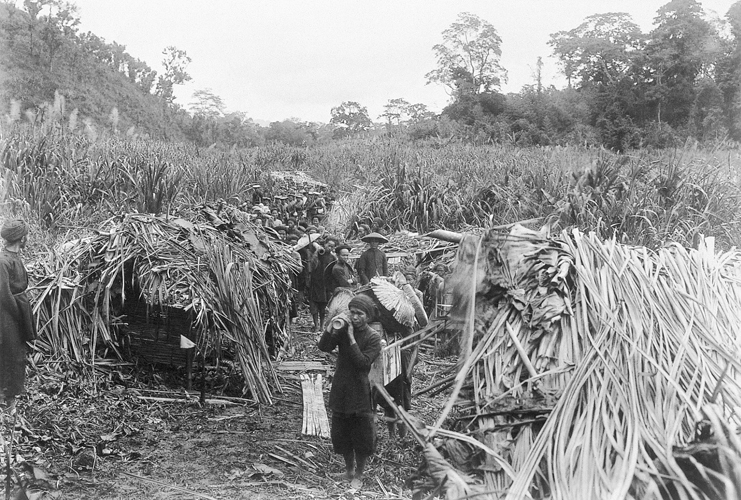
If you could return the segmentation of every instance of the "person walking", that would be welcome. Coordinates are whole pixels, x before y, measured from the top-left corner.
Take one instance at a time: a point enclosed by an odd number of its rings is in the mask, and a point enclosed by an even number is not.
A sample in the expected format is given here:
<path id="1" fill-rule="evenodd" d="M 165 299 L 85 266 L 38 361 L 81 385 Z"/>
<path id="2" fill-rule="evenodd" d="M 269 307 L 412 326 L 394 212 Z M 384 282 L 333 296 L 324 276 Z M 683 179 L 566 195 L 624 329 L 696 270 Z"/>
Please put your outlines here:
<path id="1" fill-rule="evenodd" d="M 356 270 L 358 273 L 361 285 L 368 284 L 373 277 L 378 276 L 388 276 L 388 261 L 384 252 L 378 248 L 380 243 L 387 243 L 389 240 L 379 233 L 373 232 L 362 238 L 363 241 L 369 244 L 369 248 L 362 253 L 356 264 Z"/>
<path id="2" fill-rule="evenodd" d="M 19 254 L 27 244 L 28 226 L 22 219 L 13 219 L 5 222 L 0 230 L 0 236 L 4 241 L 4 248 L 0 253 L 0 403 L 12 407 L 15 402 L 15 397 L 23 392 L 25 383 L 26 343 L 36 338 L 36 329 L 29 300 L 26 291 L 28 284 L 27 273 Z"/>
<path id="3" fill-rule="evenodd" d="M 309 303 L 313 322 L 313 332 L 319 332 L 324 323 L 326 309 L 329 298 L 325 281 L 325 276 L 324 272 L 327 266 L 335 260 L 334 251 L 338 241 L 330 237 L 325 243 L 323 247 L 314 252 L 309 263 L 309 281 L 307 286 Z"/>
<path id="4" fill-rule="evenodd" d="M 328 353 L 338 348 L 337 362 L 329 397 L 329 407 L 332 412 L 331 429 L 331 438 L 334 452 L 343 456 L 345 464 L 344 479 L 351 481 L 351 486 L 356 489 L 362 487 L 365 466 L 368 458 L 375 452 L 376 432 L 374 405 L 372 400 L 369 376 L 371 365 L 381 353 L 381 339 L 379 334 L 368 325 L 376 316 L 375 305 L 370 297 L 359 295 L 354 297 L 348 304 L 349 322 L 339 329 L 335 329 L 330 325 L 324 332 L 318 343 L 319 349 Z"/>

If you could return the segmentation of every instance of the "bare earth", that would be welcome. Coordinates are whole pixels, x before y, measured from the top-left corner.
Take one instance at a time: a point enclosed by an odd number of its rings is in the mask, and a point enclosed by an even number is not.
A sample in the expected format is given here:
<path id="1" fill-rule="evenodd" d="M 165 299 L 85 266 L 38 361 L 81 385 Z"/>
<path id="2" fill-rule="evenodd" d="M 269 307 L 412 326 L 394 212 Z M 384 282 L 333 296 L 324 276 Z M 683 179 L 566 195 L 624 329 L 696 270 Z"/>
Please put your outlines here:
<path id="1" fill-rule="evenodd" d="M 49 450 L 28 460 L 49 473 L 45 481 L 36 481 L 36 490 L 28 488 L 29 499 L 50 498 L 111 500 L 122 499 L 345 499 L 412 498 L 411 483 L 406 484 L 420 466 L 420 448 L 411 437 L 390 441 L 384 422 L 378 421 L 378 452 L 369 462 L 363 489 L 355 490 L 331 475 L 344 470 L 341 456 L 333 454 L 329 440 L 301 434 L 302 416 L 302 397 L 297 374 L 281 374 L 284 393 L 279 394 L 274 405 L 208 405 L 203 409 L 194 401 L 190 403 L 147 402 L 130 413 L 121 410 L 118 421 L 101 420 L 97 429 L 98 443 L 92 448 L 83 443 L 75 449 L 66 445 L 65 453 L 52 455 Z M 321 361 L 334 366 L 334 357 L 316 350 L 316 334 L 309 333 L 308 320 L 301 318 L 296 328 L 289 360 Z M 421 352 L 412 390 L 426 386 L 439 379 L 440 359 L 429 364 L 433 351 Z M 443 397 L 427 398 L 415 397 L 411 413 L 431 425 L 438 413 Z M 123 399 L 138 402 L 140 391 L 114 386 L 111 392 L 102 396 L 116 404 Z M 324 394 L 328 395 L 330 381 L 325 381 Z M 27 421 L 35 422 L 34 414 Z"/>

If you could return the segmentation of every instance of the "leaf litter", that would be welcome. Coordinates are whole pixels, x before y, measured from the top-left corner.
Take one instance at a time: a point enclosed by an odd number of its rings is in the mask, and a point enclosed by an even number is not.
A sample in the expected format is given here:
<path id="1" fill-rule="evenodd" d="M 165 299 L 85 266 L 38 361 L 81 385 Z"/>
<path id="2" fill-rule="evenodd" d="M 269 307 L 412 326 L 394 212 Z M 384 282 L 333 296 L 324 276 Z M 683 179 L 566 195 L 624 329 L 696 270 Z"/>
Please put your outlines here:
<path id="1" fill-rule="evenodd" d="M 422 450 L 410 437 L 389 439 L 383 419 L 378 420 L 378 452 L 368 463 L 364 487 L 359 491 L 331 478 L 331 474 L 345 469 L 341 456 L 333 454 L 330 440 L 301 434 L 301 388 L 297 377 L 279 373 L 284 391 L 271 407 L 242 398 L 210 394 L 208 401 L 232 403 L 200 405 L 198 395 L 174 388 L 184 381 L 179 373 L 135 371 L 124 367 L 98 367 L 94 381 L 70 370 L 60 372 L 57 364 L 37 364 L 28 378 L 26 393 L 18 399 L 14 443 L 14 469 L 18 471 L 17 485 L 22 486 L 29 499 L 58 498 L 98 499 L 143 498 L 287 499 L 291 498 L 338 499 L 412 498 L 409 479 L 415 475 Z M 318 352 L 307 311 L 303 311 L 296 326 L 288 360 L 319 360 L 334 367 L 333 355 Z M 417 389 L 434 380 L 440 364 L 451 365 L 452 359 L 434 360 L 432 349 L 423 349 L 415 376 Z M 425 394 L 415 397 L 412 412 L 430 423 L 439 412 L 439 396 Z M 327 397 L 331 379 L 325 381 L 324 393 Z"/>

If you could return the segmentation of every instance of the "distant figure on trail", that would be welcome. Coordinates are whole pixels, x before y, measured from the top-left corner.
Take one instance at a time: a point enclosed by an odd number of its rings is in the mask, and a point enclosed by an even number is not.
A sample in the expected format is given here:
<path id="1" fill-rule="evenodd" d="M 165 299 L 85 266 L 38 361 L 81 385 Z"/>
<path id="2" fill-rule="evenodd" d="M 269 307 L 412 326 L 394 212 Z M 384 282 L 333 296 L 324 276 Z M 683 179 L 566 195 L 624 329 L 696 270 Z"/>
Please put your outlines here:
<path id="1" fill-rule="evenodd" d="M 284 224 L 280 218 L 280 213 L 278 209 L 276 208 L 272 208 L 271 211 L 271 217 L 270 226 L 274 228 L 278 228 Z"/>
<path id="2" fill-rule="evenodd" d="M 370 233 L 361 239 L 369 244 L 369 248 L 362 253 L 356 264 L 356 269 L 358 273 L 361 285 L 368 284 L 373 277 L 378 276 L 388 276 L 388 261 L 384 252 L 378 248 L 380 243 L 386 243 L 389 241 L 384 236 L 378 233 Z"/>
<path id="3" fill-rule="evenodd" d="M 305 204 L 306 217 L 311 220 L 315 217 L 324 213 L 324 204 L 323 199 L 319 198 L 320 193 L 316 191 L 309 191 L 307 194 L 307 200 Z"/>
<path id="4" fill-rule="evenodd" d="M 36 338 L 36 330 L 31 308 L 26 292 L 28 285 L 27 273 L 19 254 L 27 244 L 28 226 L 21 218 L 5 221 L 0 232 L 0 236 L 4 241 L 4 248 L 0 254 L 0 404 L 12 407 L 15 402 L 15 397 L 23 392 L 25 383 L 26 343 Z"/>
<path id="5" fill-rule="evenodd" d="M 345 473 L 340 477 L 351 482 L 351 486 L 357 489 L 362 487 L 364 471 L 367 459 L 375 452 L 376 439 L 375 406 L 372 401 L 370 382 L 368 376 L 372 364 L 381 352 L 381 339 L 379 334 L 367 325 L 375 319 L 375 305 L 372 299 L 366 296 L 356 296 L 348 303 L 349 315 L 349 322 L 337 331 L 329 324 L 318 343 L 319 349 L 325 352 L 331 352 L 338 347 L 337 364 L 331 387 L 328 406 L 332 412 L 331 427 L 331 438 L 334 452 L 343 456 L 345 464 Z"/>
<path id="6" fill-rule="evenodd" d="M 370 227 L 366 224 L 361 224 L 358 226 L 357 237 L 360 241 L 361 240 L 366 236 L 371 233 Z"/>
<path id="7" fill-rule="evenodd" d="M 311 220 L 311 225 L 317 228 L 317 233 L 318 231 L 321 235 L 322 234 L 327 230 L 321 225 L 321 221 L 318 216 L 314 216 Z"/>
<path id="8" fill-rule="evenodd" d="M 287 221 L 287 234 L 292 234 L 298 237 L 302 236 L 302 232 L 298 229 L 296 221 L 294 218 L 289 218 Z"/>
<path id="9" fill-rule="evenodd" d="M 263 193 L 262 188 L 260 184 L 253 184 L 252 187 L 252 202 L 254 205 L 259 204 L 261 204 L 263 199 Z"/>
<path id="10" fill-rule="evenodd" d="M 370 229 L 371 233 L 372 232 L 378 233 L 382 235 L 386 233 L 384 231 L 383 229 L 384 223 L 383 219 L 379 217 L 375 217 L 372 222 Z"/>

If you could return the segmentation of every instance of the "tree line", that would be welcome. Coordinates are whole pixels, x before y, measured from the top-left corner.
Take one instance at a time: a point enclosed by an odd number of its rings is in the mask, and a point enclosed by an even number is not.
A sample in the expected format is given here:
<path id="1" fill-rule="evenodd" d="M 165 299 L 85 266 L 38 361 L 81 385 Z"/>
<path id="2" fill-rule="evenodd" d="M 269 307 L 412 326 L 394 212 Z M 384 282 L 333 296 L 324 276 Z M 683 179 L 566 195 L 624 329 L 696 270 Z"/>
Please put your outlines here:
<path id="1" fill-rule="evenodd" d="M 707 20 L 700 3 L 694 0 L 672 0 L 657 10 L 653 30 L 644 34 L 628 13 L 592 14 L 574 29 L 551 34 L 549 43 L 568 83 L 565 89 L 544 86 L 541 79 L 542 59 L 538 59 L 535 82 L 515 94 L 503 95 L 497 91 L 507 72 L 499 64 L 501 40 L 492 25 L 470 14 L 461 14 L 456 22 L 443 33 L 443 43 L 434 47 L 439 67 L 428 75 L 428 80 L 446 85 L 451 90 L 452 102 L 441 113 L 453 123 L 459 134 L 485 141 L 510 141 L 518 144 L 591 143 L 619 150 L 649 145 L 660 147 L 672 146 L 691 138 L 701 141 L 741 140 L 741 2 L 735 2 L 721 20 Z"/>
<path id="2" fill-rule="evenodd" d="M 124 46 L 78 30 L 79 18 L 74 4 L 61 0 L 24 0 L 22 8 L 0 3 L 0 62 L 10 76 L 1 82 L 4 106 L 17 101 L 28 114 L 38 113 L 57 91 L 66 97 L 66 102 L 102 126 L 136 131 L 157 138 L 188 141 L 198 145 L 237 148 L 258 146 L 271 142 L 304 145 L 359 136 L 384 135 L 412 141 L 429 139 L 529 145 L 575 144 L 600 145 L 620 151 L 645 146 L 670 147 L 692 139 L 703 142 L 741 140 L 741 1 L 734 3 L 722 19 L 710 20 L 697 0 L 672 0 L 657 10 L 653 30 L 644 34 L 629 14 L 617 12 L 591 15 L 575 28 L 551 34 L 549 44 L 567 82 L 566 89 L 542 84 L 542 58 L 538 59 L 533 83 L 505 96 L 500 90 L 508 72 L 500 64 L 502 40 L 492 24 L 471 13 L 462 13 L 442 34 L 442 42 L 432 47 L 438 63 L 426 76 L 428 83 L 446 86 L 451 102 L 437 115 L 421 103 L 411 103 L 401 97 L 390 99 L 379 117 L 371 117 L 363 104 L 350 100 L 332 107 L 328 124 L 291 119 L 258 126 L 245 112 L 227 111 L 223 100 L 209 89 L 197 90 L 187 108 L 175 101 L 174 87 L 189 80 L 187 52 L 174 47 L 164 48 L 161 73 L 127 53 Z"/>

